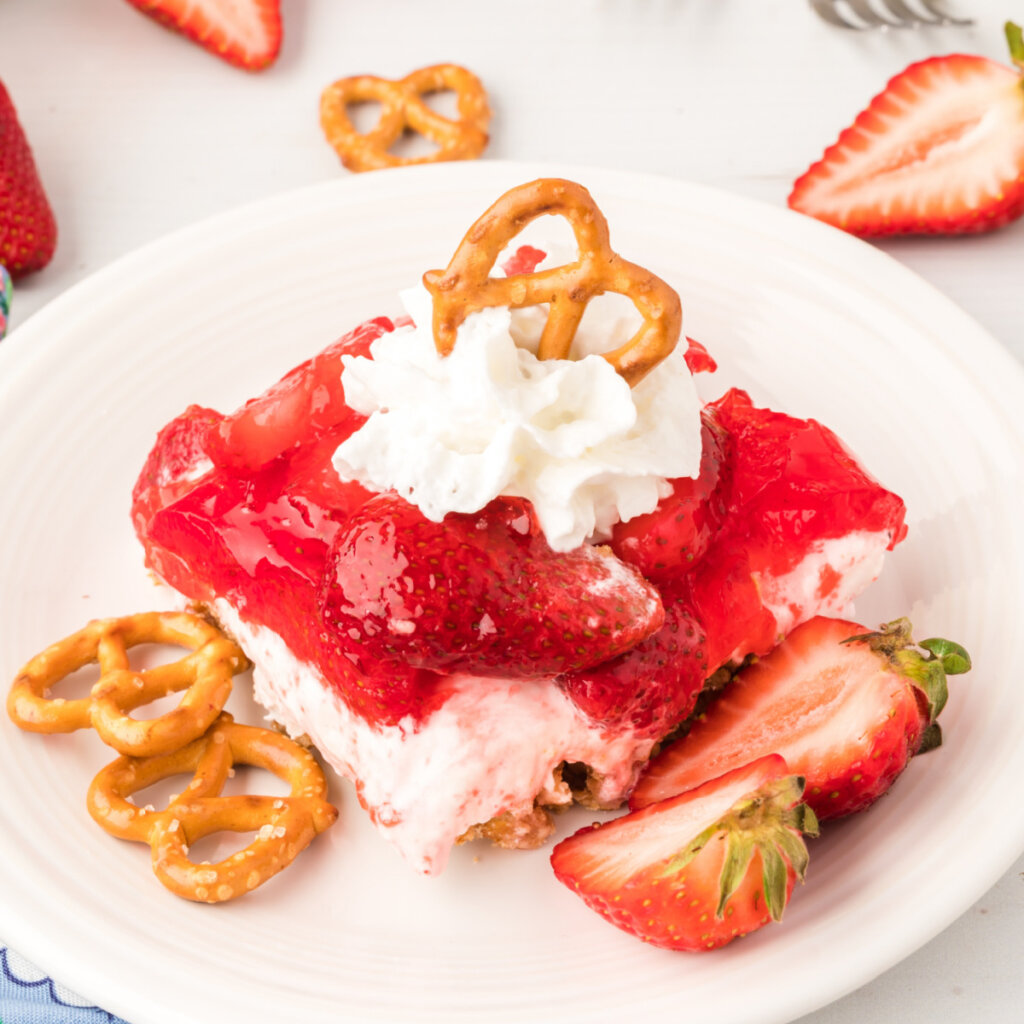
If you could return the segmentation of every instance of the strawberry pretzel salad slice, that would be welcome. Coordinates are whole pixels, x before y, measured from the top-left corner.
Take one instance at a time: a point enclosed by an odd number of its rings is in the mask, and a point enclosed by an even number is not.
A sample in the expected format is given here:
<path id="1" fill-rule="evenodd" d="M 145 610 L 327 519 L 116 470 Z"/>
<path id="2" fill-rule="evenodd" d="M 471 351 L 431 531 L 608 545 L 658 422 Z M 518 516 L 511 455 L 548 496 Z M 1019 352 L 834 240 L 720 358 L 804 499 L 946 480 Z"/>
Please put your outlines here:
<path id="1" fill-rule="evenodd" d="M 289 734 L 308 737 L 329 764 L 350 779 L 377 829 L 420 873 L 439 874 L 454 844 L 481 836 L 509 848 L 535 848 L 554 831 L 550 810 L 575 801 L 603 809 L 621 806 L 656 747 L 691 715 L 699 696 L 749 656 L 767 654 L 792 628 L 817 615 L 839 615 L 879 573 L 885 553 L 905 536 L 903 502 L 875 481 L 827 427 L 759 407 L 738 389 L 702 404 L 691 373 L 715 365 L 698 343 L 682 344 L 680 301 L 670 285 L 611 250 L 605 218 L 582 186 L 545 178 L 510 190 L 472 225 L 449 265 L 402 295 L 408 316 L 362 323 L 231 415 L 191 406 L 162 430 L 134 488 L 132 516 L 150 568 L 185 599 L 216 617 L 254 663 L 255 697 Z M 569 221 L 579 250 L 562 264 L 532 246 L 509 251 L 524 225 L 551 213 Z"/>

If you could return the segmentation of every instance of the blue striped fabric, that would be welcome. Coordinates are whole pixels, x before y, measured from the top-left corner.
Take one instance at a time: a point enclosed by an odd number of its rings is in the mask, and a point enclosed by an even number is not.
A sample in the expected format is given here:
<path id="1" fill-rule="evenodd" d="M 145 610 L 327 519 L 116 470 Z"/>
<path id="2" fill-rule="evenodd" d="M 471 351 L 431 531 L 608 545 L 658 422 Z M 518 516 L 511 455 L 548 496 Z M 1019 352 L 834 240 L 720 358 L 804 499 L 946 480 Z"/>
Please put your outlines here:
<path id="1" fill-rule="evenodd" d="M 121 1018 L 82 999 L 49 977 L 10 948 L 0 944 L 0 1024 L 128 1024 Z"/>

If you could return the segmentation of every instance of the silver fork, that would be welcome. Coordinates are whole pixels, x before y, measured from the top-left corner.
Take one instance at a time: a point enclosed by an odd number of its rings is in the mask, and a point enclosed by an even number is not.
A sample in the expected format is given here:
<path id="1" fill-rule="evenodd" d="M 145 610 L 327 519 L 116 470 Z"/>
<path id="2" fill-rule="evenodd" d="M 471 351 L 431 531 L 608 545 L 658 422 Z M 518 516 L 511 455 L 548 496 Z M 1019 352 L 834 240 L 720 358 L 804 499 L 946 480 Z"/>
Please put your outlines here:
<path id="1" fill-rule="evenodd" d="M 872 28 L 913 28 L 933 26 L 968 26 L 974 24 L 973 20 L 954 17 L 941 10 L 934 0 L 808 0 L 811 6 L 819 16 L 831 24 L 845 28 L 861 30 Z"/>

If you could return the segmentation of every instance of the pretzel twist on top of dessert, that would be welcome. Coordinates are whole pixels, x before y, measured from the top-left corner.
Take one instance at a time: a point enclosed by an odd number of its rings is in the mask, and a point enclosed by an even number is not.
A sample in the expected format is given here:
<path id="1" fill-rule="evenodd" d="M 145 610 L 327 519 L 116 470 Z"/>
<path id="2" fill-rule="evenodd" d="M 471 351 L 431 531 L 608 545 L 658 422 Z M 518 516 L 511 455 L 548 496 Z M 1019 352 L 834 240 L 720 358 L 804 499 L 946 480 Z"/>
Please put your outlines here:
<path id="1" fill-rule="evenodd" d="M 668 284 L 646 270 L 621 258 L 611 249 L 607 222 L 587 190 L 577 183 L 560 179 L 542 179 L 516 187 L 498 199 L 468 230 L 445 271 L 428 271 L 422 280 L 433 297 L 433 328 L 436 347 L 445 356 L 454 348 L 457 329 L 470 313 L 492 306 L 524 307 L 548 303 L 549 312 L 538 350 L 538 358 L 568 358 L 575 334 L 589 300 L 605 292 L 617 292 L 630 298 L 645 321 L 638 331 L 621 346 L 603 355 L 632 387 L 673 351 L 681 332 L 681 310 L 678 295 Z M 541 271 L 496 279 L 489 274 L 507 244 L 529 223 L 545 213 L 564 216 L 574 231 L 578 249 L 576 262 Z"/>
<path id="2" fill-rule="evenodd" d="M 338 812 L 328 801 L 325 776 L 312 755 L 289 738 L 266 729 L 237 724 L 224 712 L 205 735 L 173 753 L 141 758 L 122 756 L 100 771 L 89 788 L 87 803 L 92 818 L 114 837 L 150 843 L 154 873 L 167 888 L 181 897 L 199 902 L 222 902 L 249 892 L 286 867 L 316 836 L 335 822 Z M 292 792 L 286 797 L 248 795 L 220 796 L 234 764 L 252 765 L 270 771 L 288 783 Z M 188 846 L 217 831 L 257 832 L 251 844 L 215 864 L 198 864 L 188 859 Z M 127 799 L 134 793 L 170 776 L 193 772 L 191 783 L 160 812 L 139 807 Z"/>
<path id="3" fill-rule="evenodd" d="M 476 158 L 489 142 L 487 131 L 491 115 L 486 93 L 479 79 L 465 68 L 450 63 L 421 68 L 396 81 L 369 75 L 354 76 L 337 80 L 323 91 L 320 106 L 321 125 L 328 141 L 348 169 L 356 172 L 414 164 Z M 400 157 L 388 151 L 407 129 L 431 139 L 439 147 L 434 153 L 420 157 Z M 349 104 L 378 101 L 382 108 L 380 120 L 374 129 L 364 134 L 357 131 L 348 114 Z M 452 120 L 433 110 L 421 99 L 425 95 L 449 90 L 456 93 L 458 119 Z"/>
<path id="4" fill-rule="evenodd" d="M 185 612 L 151 612 L 117 618 L 96 620 L 33 657 L 17 676 L 8 695 L 7 708 L 11 719 L 23 729 L 41 733 L 68 732 L 93 726 L 105 742 L 123 754 L 142 756 L 162 754 L 178 749 L 204 733 L 221 711 L 232 689 L 232 676 L 249 667 L 243 652 L 206 620 Z M 192 653 L 177 661 L 134 672 L 129 665 L 128 649 L 147 642 L 189 647 Z M 46 692 L 69 675 L 95 661 L 100 665 L 100 677 L 87 698 L 68 700 L 47 697 Z M 167 695 L 185 690 L 177 708 L 151 720 L 135 720 L 126 713 Z"/>

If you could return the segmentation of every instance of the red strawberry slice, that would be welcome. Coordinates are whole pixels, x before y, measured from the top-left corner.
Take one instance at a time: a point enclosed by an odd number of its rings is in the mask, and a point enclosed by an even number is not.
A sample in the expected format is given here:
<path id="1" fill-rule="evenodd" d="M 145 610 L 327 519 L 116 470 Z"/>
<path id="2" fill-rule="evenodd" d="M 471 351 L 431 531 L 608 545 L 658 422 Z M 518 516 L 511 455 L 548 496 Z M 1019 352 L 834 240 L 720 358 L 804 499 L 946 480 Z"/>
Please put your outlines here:
<path id="1" fill-rule="evenodd" d="M 687 348 L 684 358 L 688 368 L 692 374 L 703 372 L 714 373 L 717 369 L 717 363 L 702 343 L 691 337 L 686 336 Z"/>
<path id="2" fill-rule="evenodd" d="M 279 53 L 282 37 L 282 27 L 278 0 L 127 0 L 130 4 L 168 28 L 179 32 L 229 63 L 249 71 L 257 71 L 273 63 Z"/>
<path id="3" fill-rule="evenodd" d="M 781 917 L 796 881 L 804 878 L 808 856 L 802 834 L 815 835 L 818 828 L 812 811 L 800 802 L 804 781 L 790 773 L 782 757 L 767 756 L 685 793 L 606 823 L 587 827 L 557 845 L 550 858 L 557 878 L 612 924 L 653 944 L 677 950 L 714 950 Z"/>
<path id="4" fill-rule="evenodd" d="M 341 527 L 325 568 L 321 600 L 326 626 L 373 660 L 437 670 L 520 676 L 552 674 L 597 664 L 634 646 L 662 626 L 664 614 L 657 591 L 611 553 L 586 545 L 566 553 L 553 552 L 539 528 L 530 504 L 522 499 L 498 498 L 476 514 L 451 514 L 437 524 L 395 494 L 374 496 Z"/>
<path id="5" fill-rule="evenodd" d="M 0 260 L 13 278 L 41 269 L 51 261 L 56 246 L 57 230 L 55 219 L 39 178 L 33 156 L 8 93 L 0 82 Z"/>
<path id="6" fill-rule="evenodd" d="M 253 472 L 283 453 L 331 434 L 334 447 L 366 420 L 346 406 L 341 380 L 343 355 L 368 356 L 371 342 L 394 329 L 392 322 L 383 316 L 363 323 L 315 356 L 296 367 L 261 395 L 224 419 L 207 444 L 210 454 L 218 465 L 235 472 Z"/>
<path id="7" fill-rule="evenodd" d="M 647 578 L 657 582 L 677 578 L 700 561 L 727 515 L 729 505 L 731 470 L 728 464 L 728 438 L 715 419 L 712 410 L 708 409 L 702 414 L 702 457 L 697 478 L 681 478 L 672 482 L 673 492 L 661 501 L 656 510 L 615 525 L 609 545 L 621 559 L 633 565 Z"/>
<path id="8" fill-rule="evenodd" d="M 203 471 L 203 467 L 212 468 L 206 449 L 209 436 L 223 418 L 218 412 L 193 404 L 161 430 L 133 489 L 133 517 L 139 525 L 147 523 L 156 511 L 170 504 L 194 487 Z"/>
<path id="9" fill-rule="evenodd" d="M 803 593 L 787 593 L 788 607 L 768 606 L 770 582 L 785 577 L 826 542 L 856 533 L 877 534 L 887 539 L 890 549 L 906 535 L 902 499 L 878 484 L 832 432 L 812 419 L 803 420 L 754 406 L 746 393 L 733 388 L 713 404 L 715 418 L 729 436 L 730 453 L 729 516 L 707 555 L 691 578 L 691 609 L 706 630 L 708 663 L 711 668 L 751 653 L 766 654 L 790 628 L 833 602 L 832 611 L 841 610 L 836 591 L 842 575 L 828 563 L 819 567 L 817 585 Z M 776 611 L 786 619 L 779 623 Z"/>
<path id="10" fill-rule="evenodd" d="M 795 185 L 788 201 L 792 208 L 860 236 L 873 237 L 900 234 L 952 234 L 987 231 L 1002 226 L 1024 213 L 1024 89 L 1020 72 L 982 57 L 957 54 L 916 62 L 894 78 Z M 1014 63 L 1024 69 L 1024 46 L 1018 26 L 1006 26 Z"/>
<path id="11" fill-rule="evenodd" d="M 627 725 L 661 739 L 692 711 L 707 678 L 717 666 L 708 666 L 705 630 L 692 614 L 684 586 L 667 585 L 660 589 L 666 620 L 659 630 L 622 655 L 588 669 L 567 673 L 559 677 L 558 683 L 584 713 L 594 721 L 617 727 Z"/>
<path id="12" fill-rule="evenodd" d="M 946 675 L 966 671 L 971 666 L 965 650 L 945 640 L 928 640 L 914 647 L 908 621 L 900 619 L 871 634 L 855 622 L 817 617 L 797 628 L 771 654 L 741 671 L 686 735 L 665 749 L 646 769 L 631 797 L 630 807 L 639 808 L 687 790 L 762 755 L 778 753 L 792 770 L 806 779 L 806 799 L 822 821 L 865 809 L 889 789 L 912 755 L 937 744 L 939 736 L 935 720 L 946 700 Z"/>

